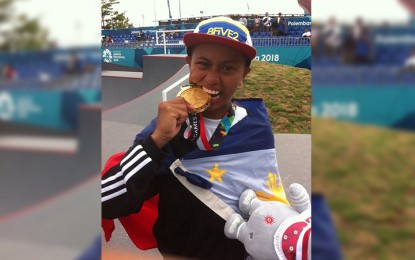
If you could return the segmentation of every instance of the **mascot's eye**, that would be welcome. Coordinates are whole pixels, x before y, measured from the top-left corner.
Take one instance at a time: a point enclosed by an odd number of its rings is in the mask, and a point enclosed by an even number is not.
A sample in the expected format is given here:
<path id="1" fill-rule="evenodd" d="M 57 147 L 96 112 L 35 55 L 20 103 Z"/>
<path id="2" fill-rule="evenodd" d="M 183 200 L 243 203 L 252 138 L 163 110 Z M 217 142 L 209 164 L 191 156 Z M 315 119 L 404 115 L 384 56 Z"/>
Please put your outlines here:
<path id="1" fill-rule="evenodd" d="M 252 232 L 248 235 L 250 235 L 250 239 L 253 239 L 253 232 Z"/>

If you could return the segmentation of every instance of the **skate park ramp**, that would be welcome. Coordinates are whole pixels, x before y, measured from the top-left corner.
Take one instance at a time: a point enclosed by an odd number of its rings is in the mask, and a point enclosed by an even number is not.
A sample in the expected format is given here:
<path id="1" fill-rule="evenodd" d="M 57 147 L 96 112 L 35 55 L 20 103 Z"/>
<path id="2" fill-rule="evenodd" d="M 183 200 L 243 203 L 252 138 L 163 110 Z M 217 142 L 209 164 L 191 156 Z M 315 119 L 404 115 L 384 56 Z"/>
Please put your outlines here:
<path id="1" fill-rule="evenodd" d="M 56 131 L 24 125 L 0 122 L 0 169 L 2 178 L 0 192 L 0 254 L 3 259 L 76 259 L 93 241 L 100 232 L 100 185 L 99 178 L 100 174 L 101 124 L 100 117 L 101 111 L 99 106 L 80 106 L 79 127 L 76 132 L 66 132 Z"/>
<path id="2" fill-rule="evenodd" d="M 117 71 L 111 71 L 114 73 L 107 73 L 110 71 L 103 71 L 103 75 L 107 75 L 102 78 L 102 109 L 105 110 L 112 108 L 116 106 L 132 100 L 148 92 L 166 81 L 170 78 L 186 64 L 185 55 L 145 55 L 143 59 L 143 72 L 129 72 L 129 73 Z"/>

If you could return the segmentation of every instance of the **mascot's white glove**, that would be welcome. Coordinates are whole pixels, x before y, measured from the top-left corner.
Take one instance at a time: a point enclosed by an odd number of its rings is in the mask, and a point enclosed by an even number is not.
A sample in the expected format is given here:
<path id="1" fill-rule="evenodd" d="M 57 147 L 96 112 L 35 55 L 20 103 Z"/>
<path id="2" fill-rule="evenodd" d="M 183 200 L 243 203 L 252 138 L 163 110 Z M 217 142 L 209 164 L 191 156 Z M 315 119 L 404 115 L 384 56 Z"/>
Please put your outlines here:
<path id="1" fill-rule="evenodd" d="M 244 191 L 240 196 L 239 207 L 242 213 L 249 215 L 248 222 L 244 220 L 240 214 L 232 214 L 226 222 L 224 230 L 226 236 L 232 239 L 239 239 L 244 245 L 246 250 L 253 258 L 258 260 L 265 259 L 281 260 L 286 259 L 311 259 L 311 207 L 310 198 L 304 187 L 299 184 L 295 183 L 290 185 L 287 197 L 291 204 L 290 206 L 281 202 L 266 202 L 258 200 L 254 191 L 249 189 Z"/>

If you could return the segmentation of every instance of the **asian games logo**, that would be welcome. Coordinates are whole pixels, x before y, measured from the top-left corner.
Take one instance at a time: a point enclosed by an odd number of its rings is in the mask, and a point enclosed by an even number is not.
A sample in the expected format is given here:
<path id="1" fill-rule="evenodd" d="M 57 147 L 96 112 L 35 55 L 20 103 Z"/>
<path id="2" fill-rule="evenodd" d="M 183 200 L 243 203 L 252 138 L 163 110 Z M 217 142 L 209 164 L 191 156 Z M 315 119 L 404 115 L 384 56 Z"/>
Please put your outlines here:
<path id="1" fill-rule="evenodd" d="M 112 63 L 112 54 L 110 50 L 109 49 L 105 49 L 103 52 L 102 57 L 104 58 L 104 62 L 110 63 L 111 61 Z"/>
<path id="2" fill-rule="evenodd" d="M 0 92 L 0 120 L 4 120 L 7 121 L 12 119 L 14 115 L 15 109 L 15 105 L 12 97 L 9 93 L 4 91 L 5 92 Z"/>

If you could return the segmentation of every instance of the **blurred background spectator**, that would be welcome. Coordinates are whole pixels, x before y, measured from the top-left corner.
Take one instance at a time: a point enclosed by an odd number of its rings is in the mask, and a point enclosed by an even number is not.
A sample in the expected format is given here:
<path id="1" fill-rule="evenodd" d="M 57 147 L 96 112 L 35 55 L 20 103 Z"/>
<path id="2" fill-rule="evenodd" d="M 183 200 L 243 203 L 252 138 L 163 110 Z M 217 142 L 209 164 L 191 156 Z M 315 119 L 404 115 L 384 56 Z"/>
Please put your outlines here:
<path id="1" fill-rule="evenodd" d="M 343 63 L 346 64 L 351 64 L 355 62 L 355 53 L 356 43 L 355 39 L 353 35 L 353 31 L 351 26 L 347 26 L 343 29 L 345 30 L 343 39 L 341 42 L 341 58 Z"/>
<path id="2" fill-rule="evenodd" d="M 260 32 L 261 30 L 261 18 L 257 15 L 255 15 L 254 22 L 254 32 Z"/>
<path id="3" fill-rule="evenodd" d="M 270 13 L 266 12 L 264 17 L 262 19 L 263 31 L 266 32 L 270 32 L 271 27 L 272 23 L 271 22 L 271 17 L 270 19 L 269 14 Z"/>
<path id="4" fill-rule="evenodd" d="M 405 74 L 407 73 L 411 74 L 415 74 L 415 48 L 413 48 L 410 52 L 409 56 L 406 59 L 402 67 L 398 70 L 398 74 L 399 78 Z"/>
<path id="5" fill-rule="evenodd" d="M 312 59 L 317 60 L 320 58 L 322 46 L 321 40 L 322 42 L 322 37 L 320 36 L 321 32 L 321 26 L 316 26 L 318 25 L 314 23 L 312 27 L 313 31 L 312 42 L 311 40 L 312 55 Z"/>
<path id="6" fill-rule="evenodd" d="M 18 76 L 17 77 L 17 72 L 13 65 L 11 64 L 5 64 L 1 66 L 1 78 L 6 79 L 4 80 L 11 81 L 16 80 Z"/>
<path id="7" fill-rule="evenodd" d="M 241 16 L 239 19 L 240 22 L 246 27 L 248 27 L 248 21 L 246 17 L 245 16 Z"/>
<path id="8" fill-rule="evenodd" d="M 308 28 L 307 26 L 304 30 L 304 34 L 303 32 L 302 37 L 312 38 L 311 37 L 311 32 Z"/>
<path id="9" fill-rule="evenodd" d="M 69 55 L 69 57 L 64 69 L 66 74 L 70 75 L 74 75 L 83 73 L 84 71 L 83 63 L 79 57 L 76 52 L 71 52 Z"/>
<path id="10" fill-rule="evenodd" d="M 327 23 L 323 28 L 322 34 L 320 35 L 324 40 L 324 53 L 329 56 L 332 56 L 338 54 L 339 48 L 342 43 L 342 30 L 335 17 L 331 17 Z"/>
<path id="11" fill-rule="evenodd" d="M 286 26 L 284 17 L 280 17 L 277 25 L 277 35 L 280 36 L 285 36 L 287 33 L 287 28 Z"/>
<path id="12" fill-rule="evenodd" d="M 415 71 L 415 48 L 413 48 L 410 53 L 409 57 L 406 60 L 404 66 L 405 69 L 414 73 Z"/>
<path id="13" fill-rule="evenodd" d="M 410 53 L 408 58 L 406 60 L 404 66 L 404 68 L 410 71 L 415 72 L 415 48 L 413 48 Z"/>
<path id="14" fill-rule="evenodd" d="M 301 36 L 300 41 L 310 43 L 311 39 L 311 32 L 308 28 L 307 26 L 304 30 L 304 31 Z"/>
<path id="15" fill-rule="evenodd" d="M 107 35 L 103 37 L 103 42 L 106 43 L 113 43 L 113 38 L 109 35 Z"/>
<path id="16" fill-rule="evenodd" d="M 358 19 L 357 17 L 355 24 L 352 28 L 353 35 L 354 39 L 355 53 L 354 63 L 357 64 L 367 64 L 371 62 L 372 60 L 373 52 L 371 40 L 369 34 L 368 28 L 364 25 L 364 23 L 363 19 L 359 17 Z"/>

